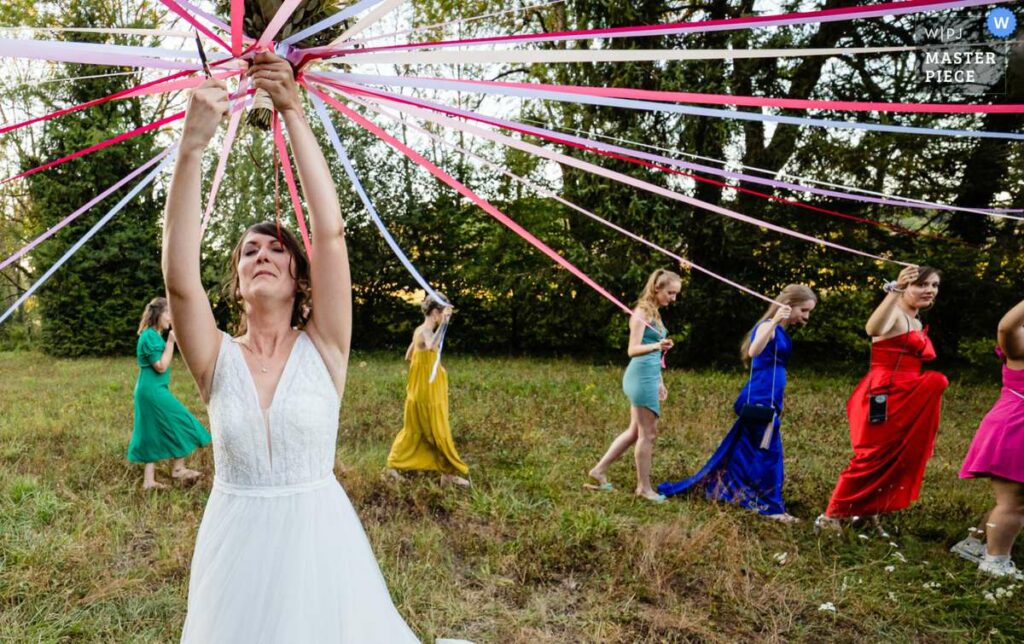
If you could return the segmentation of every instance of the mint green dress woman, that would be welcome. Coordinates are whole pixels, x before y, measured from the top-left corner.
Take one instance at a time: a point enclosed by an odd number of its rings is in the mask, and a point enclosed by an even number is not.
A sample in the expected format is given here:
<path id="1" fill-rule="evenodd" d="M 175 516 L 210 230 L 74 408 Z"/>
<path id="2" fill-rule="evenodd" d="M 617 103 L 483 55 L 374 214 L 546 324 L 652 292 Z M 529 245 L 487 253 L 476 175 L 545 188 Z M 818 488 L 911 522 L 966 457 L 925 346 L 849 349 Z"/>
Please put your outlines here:
<path id="1" fill-rule="evenodd" d="M 647 408 L 656 415 L 660 416 L 659 386 L 662 378 L 661 351 L 656 351 L 633 357 L 629 363 L 623 377 L 623 390 L 632 406 Z M 667 331 L 661 322 L 656 322 L 657 331 L 649 326 L 645 326 L 642 338 L 642 344 L 655 344 L 667 337 Z"/>
<path id="2" fill-rule="evenodd" d="M 137 346 L 137 360 L 140 370 L 134 394 L 134 427 L 128 451 L 128 461 L 136 463 L 151 463 L 167 459 L 186 457 L 199 447 L 205 446 L 211 442 L 211 435 L 183 404 L 178 401 L 169 390 L 170 366 L 162 373 L 157 372 L 152 365 L 160 360 L 166 345 L 162 336 L 154 328 L 147 328 L 140 334 Z"/>

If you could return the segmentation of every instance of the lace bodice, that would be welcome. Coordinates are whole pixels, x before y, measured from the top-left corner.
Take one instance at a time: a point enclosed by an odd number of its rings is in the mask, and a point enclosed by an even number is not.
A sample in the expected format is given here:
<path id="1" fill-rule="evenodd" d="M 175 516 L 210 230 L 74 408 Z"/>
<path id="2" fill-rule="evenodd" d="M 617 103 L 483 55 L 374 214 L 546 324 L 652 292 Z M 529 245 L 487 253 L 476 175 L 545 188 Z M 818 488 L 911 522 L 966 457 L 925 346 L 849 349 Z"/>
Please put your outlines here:
<path id="1" fill-rule="evenodd" d="M 269 408 L 261 410 L 254 381 L 238 345 L 230 335 L 224 334 L 216 364 L 208 407 L 217 480 L 241 486 L 283 486 L 317 481 L 330 475 L 333 469 L 340 405 L 340 399 L 326 366 L 315 346 L 305 332 L 301 332 L 288 358 Z"/>

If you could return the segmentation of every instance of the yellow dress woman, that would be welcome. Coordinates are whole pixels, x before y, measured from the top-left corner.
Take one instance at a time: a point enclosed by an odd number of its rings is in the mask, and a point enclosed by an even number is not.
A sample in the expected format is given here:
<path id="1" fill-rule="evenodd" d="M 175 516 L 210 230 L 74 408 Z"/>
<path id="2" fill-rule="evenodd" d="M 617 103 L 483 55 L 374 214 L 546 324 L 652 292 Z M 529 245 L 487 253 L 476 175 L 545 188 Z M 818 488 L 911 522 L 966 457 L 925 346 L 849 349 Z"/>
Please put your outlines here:
<path id="1" fill-rule="evenodd" d="M 469 481 L 461 476 L 467 474 L 469 469 L 455 448 L 449 423 L 448 394 L 448 379 L 444 367 L 439 365 L 433 383 L 431 378 L 443 332 L 452 312 L 451 305 L 428 296 L 421 306 L 425 320 L 415 331 L 404 359 L 411 361 L 408 379 L 403 428 L 396 437 L 387 460 L 388 471 L 394 478 L 401 478 L 400 470 L 421 471 L 436 471 L 441 473 L 441 483 L 469 486 Z"/>

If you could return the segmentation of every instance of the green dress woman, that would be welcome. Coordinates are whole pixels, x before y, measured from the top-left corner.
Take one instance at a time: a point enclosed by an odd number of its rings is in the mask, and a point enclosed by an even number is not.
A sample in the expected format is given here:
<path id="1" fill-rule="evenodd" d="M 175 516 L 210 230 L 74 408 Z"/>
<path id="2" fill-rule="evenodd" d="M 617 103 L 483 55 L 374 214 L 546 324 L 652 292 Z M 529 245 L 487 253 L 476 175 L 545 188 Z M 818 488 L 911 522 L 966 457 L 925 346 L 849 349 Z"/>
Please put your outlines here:
<path id="1" fill-rule="evenodd" d="M 174 347 L 173 331 L 166 342 L 160 332 L 170 327 L 171 319 L 166 298 L 158 297 L 149 302 L 140 321 L 137 359 L 140 371 L 134 393 L 134 427 L 127 454 L 129 462 L 145 464 L 143 489 L 163 488 L 167 486 L 155 480 L 155 462 L 173 458 L 172 478 L 183 481 L 192 481 L 200 477 L 202 473 L 185 467 L 183 459 L 197 448 L 211 443 L 211 437 L 206 429 L 170 391 L 169 384 Z"/>

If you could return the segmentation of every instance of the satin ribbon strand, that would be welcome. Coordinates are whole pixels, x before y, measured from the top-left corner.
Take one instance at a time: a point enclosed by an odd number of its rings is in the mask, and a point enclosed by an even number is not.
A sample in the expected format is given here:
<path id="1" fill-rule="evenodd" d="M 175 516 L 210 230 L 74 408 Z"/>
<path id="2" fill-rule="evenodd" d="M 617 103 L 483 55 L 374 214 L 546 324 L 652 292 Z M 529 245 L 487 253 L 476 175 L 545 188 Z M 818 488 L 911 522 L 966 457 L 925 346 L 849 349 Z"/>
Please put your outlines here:
<path id="1" fill-rule="evenodd" d="M 233 57 L 237 57 L 241 56 L 244 37 L 243 31 L 244 11 L 244 0 L 231 0 L 230 7 L 230 19 L 229 32 L 231 35 L 231 53 Z"/>
<path id="2" fill-rule="evenodd" d="M 311 261 L 313 256 L 309 232 L 307 228 L 298 189 L 292 169 L 287 145 L 285 141 L 279 119 L 275 118 L 273 126 L 273 135 L 274 143 L 280 157 L 281 165 L 301 236 L 308 257 Z"/>
<path id="3" fill-rule="evenodd" d="M 575 94 L 570 92 L 508 87 L 482 86 L 473 81 L 444 79 L 440 80 L 325 72 L 324 76 L 353 83 L 459 91 L 483 94 L 537 99 L 656 112 L 660 112 L 748 121 L 771 122 L 800 126 L 804 125 L 823 128 L 852 129 L 903 134 L 922 134 L 932 136 L 950 136 L 1012 140 L 1024 140 L 1024 134 L 1015 133 L 889 125 L 854 121 L 839 121 L 826 119 L 788 116 L 678 105 L 631 99 L 608 98 L 601 96 Z"/>
<path id="4" fill-rule="evenodd" d="M 290 16 L 293 14 L 298 5 L 303 0 L 285 0 L 280 6 L 272 19 L 258 39 L 255 45 L 256 49 L 264 48 L 271 44 L 271 43 Z"/>
<path id="5" fill-rule="evenodd" d="M 291 46 L 307 38 L 333 26 L 359 13 L 378 4 L 383 0 L 361 0 L 299 32 L 296 33 L 281 41 L 281 45 Z"/>
<path id="6" fill-rule="evenodd" d="M 310 86 L 311 91 L 351 120 L 395 148 L 443 182 L 447 184 L 550 258 L 629 315 L 637 317 L 649 328 L 653 327 L 579 269 L 498 209 L 424 157 L 379 127 L 319 89 Z"/>
<path id="7" fill-rule="evenodd" d="M 371 47 L 360 49 L 339 49 L 331 45 L 307 50 L 307 56 L 319 59 L 348 54 L 417 49 L 434 49 L 498 43 L 555 42 L 600 38 L 641 37 L 750 29 L 760 27 L 799 25 L 891 16 L 1011 2 L 1011 0 L 904 0 L 892 2 L 793 13 L 710 20 L 696 20 L 688 22 L 596 29 L 572 30 L 554 32 L 500 36 Z"/>
<path id="8" fill-rule="evenodd" d="M 827 190 L 739 173 L 659 155 L 647 153 L 582 137 L 564 134 L 510 120 L 485 116 L 478 113 L 424 100 L 383 91 L 376 91 L 369 88 L 334 83 L 318 75 L 312 76 L 330 86 L 345 91 L 359 91 L 369 95 L 428 108 L 442 113 L 496 126 L 556 142 L 570 141 L 578 147 L 585 147 L 614 152 L 671 166 L 772 187 L 838 198 L 892 206 L 970 212 L 995 217 L 1019 219 L 1013 216 L 1001 214 L 987 210 L 966 208 L 931 202 L 912 200 L 902 197 L 905 201 L 893 199 L 864 197 L 837 191 Z"/>
<path id="9" fill-rule="evenodd" d="M 244 98 L 248 89 L 248 77 L 242 76 L 239 82 L 236 95 L 230 107 L 230 118 L 211 185 L 206 207 L 202 218 L 201 229 L 201 237 L 205 234 L 225 171 L 227 162 L 236 134 L 243 109 Z"/>
<path id="10" fill-rule="evenodd" d="M 591 132 L 576 128 L 568 128 L 551 125 L 550 127 L 565 132 L 585 134 L 607 140 L 685 157 L 722 164 L 722 169 L 706 166 L 694 166 L 696 170 L 736 179 L 762 183 L 774 187 L 803 192 L 811 191 L 815 194 L 857 201 L 869 201 L 849 193 L 853 192 L 880 197 L 869 202 L 899 207 L 922 208 L 970 212 L 985 215 L 1003 216 L 999 213 L 1016 212 L 1024 212 L 1024 209 L 988 209 L 960 207 L 874 191 L 854 186 L 834 183 L 793 174 L 780 170 L 771 170 L 720 159 L 690 153 L 680 150 L 666 148 L 622 138 Z M 744 169 L 771 175 L 785 176 L 807 183 L 840 189 L 846 192 L 824 191 L 812 190 L 806 186 L 778 181 L 768 181 L 755 176 L 741 173 L 729 173 L 723 168 L 731 165 Z M 523 122 L 539 125 L 548 125 L 546 122 L 523 118 Z M 653 157 L 658 160 L 667 163 L 676 159 L 666 157 Z M 546 132 L 556 133 L 550 129 Z M 591 138 L 591 142 L 598 143 Z"/>
<path id="11" fill-rule="evenodd" d="M 213 40 L 226 51 L 230 52 L 231 48 L 228 44 L 207 27 L 196 19 L 191 13 L 174 0 L 159 0 L 160 3 L 185 20 L 199 31 Z"/>
<path id="12" fill-rule="evenodd" d="M 468 124 L 464 124 L 445 116 L 437 115 L 400 101 L 394 101 L 393 107 L 402 112 L 460 131 L 472 134 L 491 141 L 505 144 L 525 152 L 566 165 L 687 204 L 693 207 L 705 210 L 802 240 L 875 260 L 903 265 L 911 264 L 894 260 L 794 231 L 714 204 L 708 203 L 621 173 L 606 169 L 584 161 Z"/>
<path id="13" fill-rule="evenodd" d="M 0 263 L 0 270 L 10 265 L 32 250 L 41 243 L 58 232 L 133 179 L 159 161 L 170 152 L 172 148 L 166 148 L 155 156 L 94 197 L 85 204 L 48 229 Z"/>
<path id="14" fill-rule="evenodd" d="M 194 32 L 186 30 L 168 30 L 144 28 L 110 28 L 70 27 L 47 27 L 19 26 L 17 27 L 0 27 L 0 32 L 18 32 L 27 31 L 43 33 L 93 33 L 98 34 L 152 36 L 172 38 L 194 38 Z"/>
<path id="15" fill-rule="evenodd" d="M 30 297 L 66 262 L 144 188 L 153 182 L 160 173 L 174 159 L 173 149 L 146 177 L 137 184 L 105 215 L 77 241 L 34 283 L 0 316 L 0 323 L 2 323 Z"/>
<path id="16" fill-rule="evenodd" d="M 774 303 L 773 299 L 705 268 L 598 215 L 562 197 L 553 191 L 534 183 L 483 157 L 438 135 L 416 125 L 407 119 L 394 116 L 387 109 L 354 96 L 354 101 L 394 121 L 402 123 L 411 129 L 445 146 L 458 151 L 475 160 L 492 170 L 500 173 L 536 192 L 556 201 L 577 212 L 619 233 L 647 246 L 685 266 L 694 269 L 743 292 L 770 303 Z"/>
<path id="17" fill-rule="evenodd" d="M 78 63 L 122 67 L 135 67 L 147 69 L 194 70 L 199 68 L 195 63 L 157 58 L 140 55 L 130 56 L 117 50 L 118 45 L 107 45 L 99 47 L 75 47 L 81 43 L 10 39 L 0 39 L 0 58 L 43 60 L 57 62 Z"/>
<path id="18" fill-rule="evenodd" d="M 336 46 L 361 33 L 366 29 L 380 21 L 386 15 L 404 1 L 402 0 L 384 0 L 384 1 L 328 45 L 327 47 Z"/>

